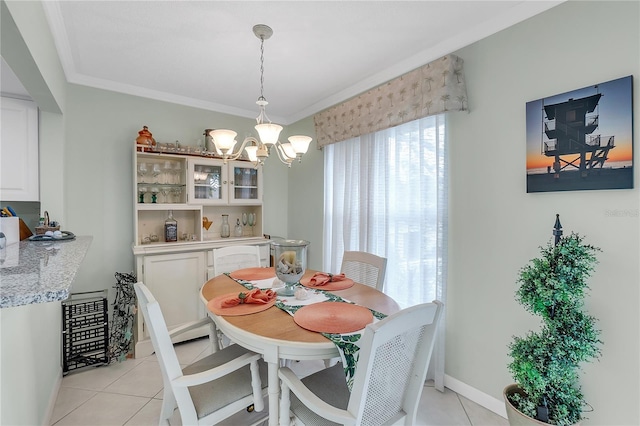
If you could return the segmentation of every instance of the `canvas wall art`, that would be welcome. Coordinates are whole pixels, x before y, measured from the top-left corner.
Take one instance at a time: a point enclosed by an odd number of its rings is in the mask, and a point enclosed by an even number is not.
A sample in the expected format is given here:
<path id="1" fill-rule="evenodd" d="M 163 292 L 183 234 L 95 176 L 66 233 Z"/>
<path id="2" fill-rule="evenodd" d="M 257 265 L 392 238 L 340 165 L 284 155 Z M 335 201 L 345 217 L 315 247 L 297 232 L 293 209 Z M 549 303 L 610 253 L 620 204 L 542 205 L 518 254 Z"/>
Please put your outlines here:
<path id="1" fill-rule="evenodd" d="M 526 140 L 527 148 L 526 169 L 528 193 L 558 191 L 615 189 L 633 189 L 633 142 L 632 75 L 526 103 Z"/>

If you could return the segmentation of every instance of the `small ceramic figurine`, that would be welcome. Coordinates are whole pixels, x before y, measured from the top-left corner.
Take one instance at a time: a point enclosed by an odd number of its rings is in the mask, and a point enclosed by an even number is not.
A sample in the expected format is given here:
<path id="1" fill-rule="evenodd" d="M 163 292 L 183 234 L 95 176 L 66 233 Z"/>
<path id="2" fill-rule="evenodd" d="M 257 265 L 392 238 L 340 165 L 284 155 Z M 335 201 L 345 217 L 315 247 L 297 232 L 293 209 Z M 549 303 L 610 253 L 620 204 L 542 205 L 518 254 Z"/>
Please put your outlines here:
<path id="1" fill-rule="evenodd" d="M 152 136 L 152 133 L 149 131 L 147 126 L 143 126 L 142 130 L 138 132 L 139 136 L 136 139 L 136 145 L 142 145 L 147 146 L 142 149 L 145 151 L 149 151 L 153 149 L 151 148 L 156 146 L 156 142 Z"/>

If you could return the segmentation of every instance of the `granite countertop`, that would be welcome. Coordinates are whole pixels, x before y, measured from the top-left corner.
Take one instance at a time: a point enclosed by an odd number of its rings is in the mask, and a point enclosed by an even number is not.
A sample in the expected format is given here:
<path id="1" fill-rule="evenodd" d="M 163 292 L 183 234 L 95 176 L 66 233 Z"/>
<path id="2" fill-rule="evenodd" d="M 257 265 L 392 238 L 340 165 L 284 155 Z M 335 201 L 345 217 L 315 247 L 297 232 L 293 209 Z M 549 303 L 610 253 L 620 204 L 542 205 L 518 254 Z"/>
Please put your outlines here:
<path id="1" fill-rule="evenodd" d="M 68 298 L 71 285 L 78 269 L 87 252 L 92 240 L 91 236 L 77 236 L 73 240 L 33 241 L 25 240 L 8 246 L 0 251 L 0 308 L 5 308 L 24 305 L 64 300 Z"/>

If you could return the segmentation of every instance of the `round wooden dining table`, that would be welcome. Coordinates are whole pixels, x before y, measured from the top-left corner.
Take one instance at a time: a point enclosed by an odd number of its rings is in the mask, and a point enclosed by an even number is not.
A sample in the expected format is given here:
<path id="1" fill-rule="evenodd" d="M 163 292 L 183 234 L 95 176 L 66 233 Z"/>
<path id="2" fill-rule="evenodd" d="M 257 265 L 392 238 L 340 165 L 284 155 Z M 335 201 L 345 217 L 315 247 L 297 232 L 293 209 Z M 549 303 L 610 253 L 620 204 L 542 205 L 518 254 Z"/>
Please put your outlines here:
<path id="1" fill-rule="evenodd" d="M 279 382 L 278 371 L 280 360 L 330 359 L 340 355 L 334 343 L 319 333 L 309 331 L 297 325 L 290 314 L 273 306 L 266 310 L 248 315 L 230 316 L 217 315 L 207 310 L 217 329 L 221 331 L 232 341 L 244 347 L 261 354 L 268 366 L 269 425 L 278 425 Z M 351 288 L 330 292 L 347 300 L 388 315 L 392 314 L 400 310 L 399 305 L 390 297 L 374 288 L 355 282 Z M 245 290 L 243 286 L 225 274 L 210 279 L 201 287 L 201 298 L 204 304 L 216 297 Z M 317 271 L 307 270 L 303 278 L 312 276 Z"/>

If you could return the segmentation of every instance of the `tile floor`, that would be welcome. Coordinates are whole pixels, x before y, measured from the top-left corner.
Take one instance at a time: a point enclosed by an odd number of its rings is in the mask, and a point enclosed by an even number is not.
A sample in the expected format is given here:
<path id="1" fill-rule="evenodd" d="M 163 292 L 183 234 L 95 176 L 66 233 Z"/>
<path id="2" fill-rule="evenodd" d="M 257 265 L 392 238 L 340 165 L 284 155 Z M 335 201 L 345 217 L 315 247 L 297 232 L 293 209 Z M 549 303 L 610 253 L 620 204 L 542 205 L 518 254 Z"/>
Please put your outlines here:
<path id="1" fill-rule="evenodd" d="M 105 425 L 120 426 L 124 425 L 157 426 L 161 405 L 163 385 L 159 366 L 154 354 L 145 358 L 127 360 L 123 362 L 71 373 L 63 378 L 50 424 L 57 426 L 72 425 L 92 426 Z M 426 386 L 423 392 L 421 405 L 417 417 L 417 425 L 423 426 L 460 425 L 478 426 L 483 425 L 508 425 L 507 420 L 489 411 L 469 400 L 447 389 L 445 393 L 438 392 L 432 387 Z M 208 354 L 208 338 L 175 345 L 181 363 L 188 364 Z M 292 369 L 302 376 L 308 374 L 323 366 L 322 361 L 316 362 L 293 362 Z M 181 425 L 179 413 L 177 409 L 171 420 L 171 426 Z"/>

